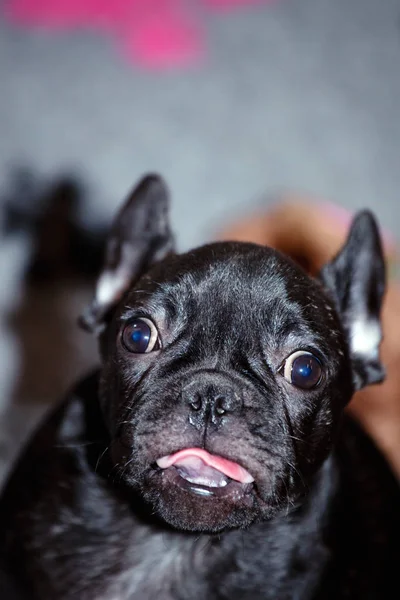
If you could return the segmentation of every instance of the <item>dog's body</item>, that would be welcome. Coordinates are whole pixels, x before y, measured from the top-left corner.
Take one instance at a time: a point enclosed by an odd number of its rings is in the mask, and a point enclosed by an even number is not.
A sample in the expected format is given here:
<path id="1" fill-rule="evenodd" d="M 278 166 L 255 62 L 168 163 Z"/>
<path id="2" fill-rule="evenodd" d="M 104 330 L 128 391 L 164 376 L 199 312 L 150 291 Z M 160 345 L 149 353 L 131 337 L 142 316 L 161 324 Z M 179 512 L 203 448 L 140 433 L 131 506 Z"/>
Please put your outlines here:
<path id="1" fill-rule="evenodd" d="M 140 184 L 114 225 L 108 245 L 105 269 L 99 280 L 95 300 L 84 319 L 86 326 L 100 333 L 102 370 L 87 379 L 48 420 L 27 448 L 9 482 L 0 505 L 0 533 L 4 586 L 10 587 L 9 598 L 108 600 L 272 599 L 277 600 L 382 599 L 391 597 L 400 556 L 400 490 L 386 463 L 359 428 L 343 417 L 343 410 L 354 390 L 383 379 L 378 357 L 379 315 L 384 285 L 384 269 L 378 234 L 372 216 L 363 212 L 355 222 L 344 250 L 321 272 L 322 283 L 309 279 L 299 268 L 273 250 L 248 244 L 213 244 L 184 255 L 174 255 L 165 212 L 167 197 L 161 180 L 150 176 Z"/>
<path id="2" fill-rule="evenodd" d="M 253 525 L 247 530 L 230 531 L 218 536 L 179 533 L 165 526 L 145 512 L 140 504 L 130 503 L 102 477 L 108 470 L 101 457 L 109 443 L 96 402 L 98 378 L 95 374 L 52 416 L 26 451 L 5 495 L 1 507 L 2 530 L 8 532 L 6 549 L 9 577 L 19 584 L 19 594 L 8 598 L 125 600 L 176 599 L 293 599 L 390 598 L 397 585 L 399 515 L 400 498 L 397 485 L 381 457 L 370 442 L 353 423 L 346 421 L 337 453 L 327 462 L 304 507 L 294 511 L 289 504 L 278 519 Z M 34 597 L 33 584 L 39 590 Z"/>

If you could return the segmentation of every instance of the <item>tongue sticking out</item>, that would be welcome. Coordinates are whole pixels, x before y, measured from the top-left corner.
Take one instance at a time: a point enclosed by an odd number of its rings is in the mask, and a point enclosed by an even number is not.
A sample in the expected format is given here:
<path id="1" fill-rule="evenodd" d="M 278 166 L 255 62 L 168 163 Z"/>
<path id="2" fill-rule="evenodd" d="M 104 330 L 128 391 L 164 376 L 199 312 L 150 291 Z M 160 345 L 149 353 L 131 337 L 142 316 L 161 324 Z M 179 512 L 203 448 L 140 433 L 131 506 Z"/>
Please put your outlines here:
<path id="1" fill-rule="evenodd" d="M 190 482 L 210 487 L 225 487 L 228 483 L 228 478 L 244 484 L 255 481 L 251 474 L 238 464 L 219 456 L 210 454 L 206 450 L 198 448 L 187 448 L 174 454 L 165 456 L 157 460 L 157 464 L 160 468 L 165 469 L 174 466 L 182 477 Z"/>

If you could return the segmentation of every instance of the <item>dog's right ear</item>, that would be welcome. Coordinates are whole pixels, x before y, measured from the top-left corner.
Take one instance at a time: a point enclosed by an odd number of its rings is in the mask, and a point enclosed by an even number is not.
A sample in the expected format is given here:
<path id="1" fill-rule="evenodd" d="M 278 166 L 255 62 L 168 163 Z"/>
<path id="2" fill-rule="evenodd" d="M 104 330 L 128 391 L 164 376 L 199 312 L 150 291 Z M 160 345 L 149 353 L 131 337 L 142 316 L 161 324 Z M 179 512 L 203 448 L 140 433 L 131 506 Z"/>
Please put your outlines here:
<path id="1" fill-rule="evenodd" d="M 107 315 L 133 283 L 153 264 L 161 260 L 173 250 L 174 241 L 170 230 L 168 214 L 169 202 L 169 195 L 167 187 L 162 178 L 156 175 L 149 175 L 143 178 L 130 195 L 116 217 L 109 234 L 106 246 L 104 265 L 97 282 L 94 299 L 79 320 L 81 327 L 97 334 L 101 332 L 105 325 Z"/>

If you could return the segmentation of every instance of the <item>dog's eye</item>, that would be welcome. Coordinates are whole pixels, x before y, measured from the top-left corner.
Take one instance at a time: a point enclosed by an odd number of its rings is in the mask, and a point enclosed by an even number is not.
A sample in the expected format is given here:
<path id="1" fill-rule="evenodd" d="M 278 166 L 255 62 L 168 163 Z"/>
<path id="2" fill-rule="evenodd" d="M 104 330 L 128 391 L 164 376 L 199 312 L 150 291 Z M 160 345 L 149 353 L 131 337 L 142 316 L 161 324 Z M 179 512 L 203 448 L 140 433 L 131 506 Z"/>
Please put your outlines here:
<path id="1" fill-rule="evenodd" d="M 122 334 L 122 343 L 126 350 L 133 353 L 148 353 L 159 348 L 159 336 L 156 328 L 152 321 L 146 318 L 137 318 L 134 320 L 129 322 L 124 328 Z"/>
<path id="2" fill-rule="evenodd" d="M 300 388 L 309 390 L 317 386 L 321 379 L 322 375 L 322 366 L 320 360 L 311 353 L 304 351 L 296 351 L 286 359 L 283 368 L 283 374 L 286 380 L 293 385 Z"/>

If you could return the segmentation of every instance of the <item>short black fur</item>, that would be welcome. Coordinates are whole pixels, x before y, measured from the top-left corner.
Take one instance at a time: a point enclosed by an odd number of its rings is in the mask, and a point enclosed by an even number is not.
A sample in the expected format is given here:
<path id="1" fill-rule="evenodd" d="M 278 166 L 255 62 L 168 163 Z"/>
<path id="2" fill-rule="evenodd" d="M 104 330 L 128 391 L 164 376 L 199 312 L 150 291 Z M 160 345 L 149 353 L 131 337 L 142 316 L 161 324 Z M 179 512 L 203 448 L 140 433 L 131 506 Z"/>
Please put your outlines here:
<path id="1" fill-rule="evenodd" d="M 135 189 L 114 223 L 106 250 L 105 267 L 98 281 L 94 301 L 81 319 L 85 327 L 99 334 L 102 367 L 80 384 L 39 429 L 23 453 L 8 482 L 0 504 L 0 578 L 9 599 L 70 600 L 143 600 L 240 599 L 309 600 L 390 598 L 397 583 L 396 567 L 399 563 L 400 495 L 397 483 L 384 460 L 364 432 L 343 413 L 355 390 L 383 379 L 379 356 L 381 303 L 384 290 L 384 265 L 377 227 L 370 212 L 357 215 L 344 248 L 314 281 L 290 260 L 270 248 L 231 242 L 211 244 L 182 255 L 173 254 L 173 240 L 167 219 L 168 193 L 161 178 L 149 175 Z M 159 467 L 159 459 L 191 447 L 239 464 L 253 480 L 230 479 L 219 487 L 193 484 L 176 467 Z M 313 357 L 322 374 L 311 390 L 291 384 L 288 362 L 297 352 Z M 124 342 L 125 328 L 144 319 L 154 324 L 158 338 L 151 352 L 133 353 Z"/>

